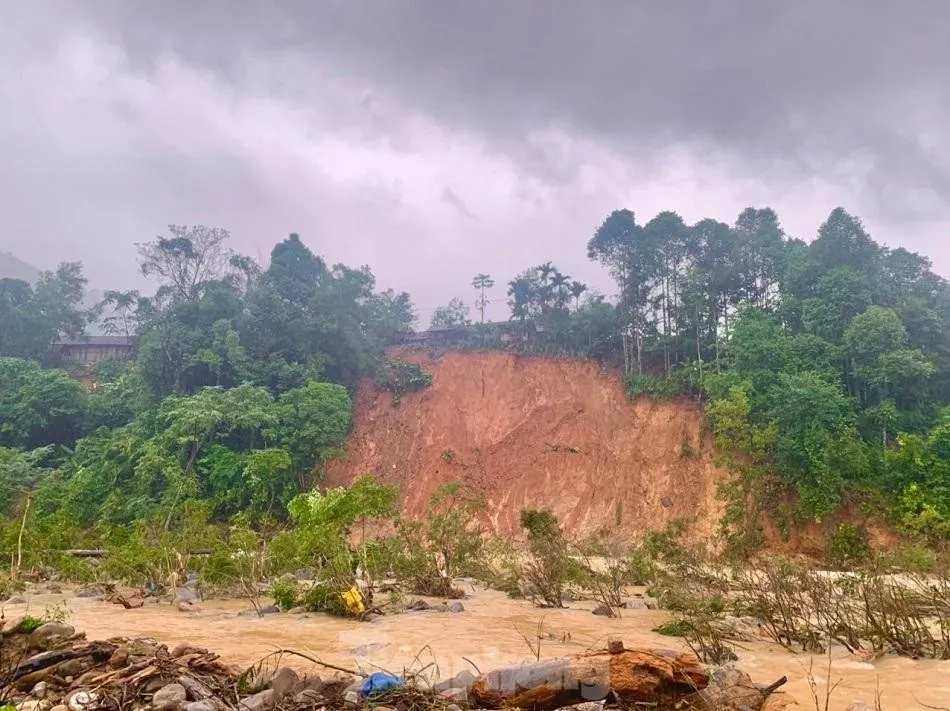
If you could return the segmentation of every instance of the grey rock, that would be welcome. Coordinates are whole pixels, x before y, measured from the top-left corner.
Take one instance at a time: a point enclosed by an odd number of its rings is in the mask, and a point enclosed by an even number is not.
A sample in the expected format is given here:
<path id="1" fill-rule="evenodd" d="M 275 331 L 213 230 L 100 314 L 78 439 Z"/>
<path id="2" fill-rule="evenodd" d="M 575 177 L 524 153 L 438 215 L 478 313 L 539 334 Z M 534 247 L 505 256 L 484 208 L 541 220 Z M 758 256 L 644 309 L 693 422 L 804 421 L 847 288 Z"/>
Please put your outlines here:
<path id="1" fill-rule="evenodd" d="M 297 580 L 313 580 L 315 575 L 313 569 L 309 568 L 302 568 L 294 572 L 294 575 Z"/>
<path id="2" fill-rule="evenodd" d="M 25 700 L 16 705 L 17 711 L 49 711 L 54 705 L 52 701 L 45 699 L 37 699 L 35 700 Z"/>
<path id="3" fill-rule="evenodd" d="M 269 688 L 240 700 L 238 707 L 239 711 L 266 711 L 274 707 L 276 699 L 274 691 Z"/>
<path id="4" fill-rule="evenodd" d="M 468 690 L 464 688 L 450 688 L 440 692 L 440 695 L 444 698 L 454 701 L 463 703 L 467 702 L 468 696 Z"/>
<path id="5" fill-rule="evenodd" d="M 448 607 L 448 611 L 452 613 L 460 613 L 465 611 L 465 607 L 464 607 L 463 603 L 457 601 L 452 603 Z"/>
<path id="6" fill-rule="evenodd" d="M 648 597 L 638 597 L 625 601 L 623 605 L 624 609 L 641 610 L 650 610 L 657 609 L 657 603 L 655 599 Z"/>
<path id="7" fill-rule="evenodd" d="M 266 615 L 271 614 L 277 614 L 280 612 L 280 608 L 275 605 L 268 605 L 261 609 L 262 614 Z"/>
<path id="8" fill-rule="evenodd" d="M 217 711 L 218 707 L 214 701 L 210 699 L 205 699 L 184 704 L 184 711 Z"/>
<path id="9" fill-rule="evenodd" d="M 278 578 L 279 581 L 285 583 L 296 583 L 298 580 L 297 576 L 292 573 L 285 573 Z"/>
<path id="10" fill-rule="evenodd" d="M 297 706 L 306 705 L 312 705 L 323 700 L 322 694 L 316 690 L 307 688 L 296 694 L 293 699 L 293 703 Z"/>
<path id="11" fill-rule="evenodd" d="M 152 706 L 156 709 L 173 709 L 187 700 L 187 693 L 184 687 L 177 683 L 172 683 L 164 686 L 154 693 L 152 700 Z"/>
<path id="12" fill-rule="evenodd" d="M 82 588 L 76 591 L 75 596 L 78 598 L 94 598 L 99 596 L 100 592 L 96 588 L 92 587 L 88 587 L 86 588 Z"/>
<path id="13" fill-rule="evenodd" d="M 6 600 L 4 604 L 9 605 L 16 605 L 27 604 L 27 600 L 20 596 L 13 596 Z"/>
<path id="14" fill-rule="evenodd" d="M 592 612 L 593 615 L 600 616 L 611 617 L 613 616 L 611 610 L 605 605 L 601 604 L 596 607 Z"/>
<path id="15" fill-rule="evenodd" d="M 304 606 L 297 606 L 289 610 L 289 614 L 298 615 L 303 614 L 307 612 L 307 608 Z"/>
<path id="16" fill-rule="evenodd" d="M 43 681 L 39 681 L 32 689 L 31 694 L 34 698 L 39 699 L 45 699 L 48 689 L 47 682 Z"/>
<path id="17" fill-rule="evenodd" d="M 175 598 L 180 601 L 191 602 L 198 600 L 197 592 L 189 587 L 178 587 L 175 591 Z"/>
<path id="18" fill-rule="evenodd" d="M 431 606 L 425 601 L 420 599 L 417 599 L 410 602 L 407 606 L 407 610 L 416 611 L 423 611 L 430 610 Z"/>
<path id="19" fill-rule="evenodd" d="M 299 677 L 295 671 L 287 667 L 280 667 L 274 674 L 270 682 L 270 688 L 273 692 L 276 699 L 281 699 L 292 693 L 300 683 Z"/>
<path id="20" fill-rule="evenodd" d="M 75 634 L 75 630 L 71 625 L 55 622 L 50 622 L 42 625 L 32 632 L 30 636 L 32 642 L 38 647 L 44 650 L 49 650 L 71 638 Z"/>
<path id="21" fill-rule="evenodd" d="M 439 693 L 448 689 L 470 689 L 474 684 L 476 677 L 470 670 L 463 670 L 451 678 L 434 685 L 434 689 Z"/>

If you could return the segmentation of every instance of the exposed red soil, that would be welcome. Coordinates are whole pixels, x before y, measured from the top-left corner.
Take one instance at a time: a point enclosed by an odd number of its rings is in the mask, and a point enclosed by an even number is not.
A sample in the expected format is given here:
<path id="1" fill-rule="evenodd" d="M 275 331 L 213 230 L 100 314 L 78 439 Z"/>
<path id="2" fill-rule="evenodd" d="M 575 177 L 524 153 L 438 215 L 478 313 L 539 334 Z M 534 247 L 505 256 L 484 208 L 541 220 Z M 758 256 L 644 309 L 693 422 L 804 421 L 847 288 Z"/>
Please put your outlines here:
<path id="1" fill-rule="evenodd" d="M 409 349 L 398 356 L 422 364 L 434 374 L 432 387 L 402 396 L 400 405 L 394 407 L 392 395 L 365 384 L 355 402 L 355 426 L 342 458 L 327 466 L 327 485 L 347 485 L 359 474 L 374 474 L 383 481 L 401 485 L 403 514 L 424 515 L 432 493 L 444 482 L 459 480 L 478 488 L 487 499 L 488 522 L 500 533 L 517 534 L 521 508 L 550 508 L 571 535 L 584 535 L 606 530 L 625 540 L 635 540 L 680 518 L 693 519 L 692 536 L 712 537 L 721 515 L 722 503 L 716 499 L 717 485 L 730 475 L 714 463 L 712 447 L 703 437 L 701 406 L 687 401 L 660 402 L 641 397 L 632 403 L 625 394 L 619 374 L 605 372 L 595 363 L 493 352 L 449 353 L 437 357 Z"/>

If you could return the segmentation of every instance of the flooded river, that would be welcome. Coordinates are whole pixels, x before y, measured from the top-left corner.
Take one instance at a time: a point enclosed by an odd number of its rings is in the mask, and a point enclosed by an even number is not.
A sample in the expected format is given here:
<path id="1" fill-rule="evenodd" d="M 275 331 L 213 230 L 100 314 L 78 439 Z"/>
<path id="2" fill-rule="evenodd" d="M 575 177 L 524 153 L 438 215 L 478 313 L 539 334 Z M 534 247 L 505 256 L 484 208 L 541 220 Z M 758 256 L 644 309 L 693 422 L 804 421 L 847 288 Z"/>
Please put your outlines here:
<path id="1" fill-rule="evenodd" d="M 535 659 L 525 637 L 535 644 L 540 620 L 542 627 L 541 658 L 574 654 L 605 646 L 608 635 L 621 638 L 626 645 L 684 649 L 681 640 L 660 636 L 650 630 L 667 618 L 666 612 L 628 609 L 619 621 L 591 615 L 592 603 L 575 603 L 565 610 L 539 610 L 522 601 L 508 599 L 503 593 L 472 586 L 461 613 L 429 611 L 390 615 L 373 622 L 362 623 L 313 614 L 300 615 L 278 614 L 260 618 L 250 612 L 247 600 L 210 600 L 200 603 L 201 611 L 184 614 L 168 603 L 152 604 L 131 611 L 100 601 L 64 595 L 28 595 L 29 610 L 37 615 L 50 606 L 64 603 L 70 610 L 69 622 L 92 639 L 115 637 L 153 637 L 171 646 L 183 642 L 211 649 L 232 665 L 247 667 L 279 648 L 296 650 L 330 663 L 367 672 L 383 669 L 396 672 L 433 663 L 442 679 L 475 665 L 480 671 Z M 830 683 L 840 682 L 832 697 L 830 708 L 843 711 L 855 700 L 872 702 L 879 687 L 884 711 L 898 711 L 950 705 L 950 662 L 885 658 L 871 665 L 842 651 L 833 653 Z M 807 677 L 810 663 L 819 682 L 819 693 L 823 695 L 828 675 L 828 656 L 791 655 L 777 646 L 758 641 L 736 649 L 741 667 L 760 683 L 769 683 L 784 675 L 790 677 L 785 689 L 797 699 L 802 709 L 813 708 Z M 300 658 L 286 662 L 301 670 L 312 669 L 312 664 Z M 23 613 L 23 605 L 18 605 L 6 614 Z"/>

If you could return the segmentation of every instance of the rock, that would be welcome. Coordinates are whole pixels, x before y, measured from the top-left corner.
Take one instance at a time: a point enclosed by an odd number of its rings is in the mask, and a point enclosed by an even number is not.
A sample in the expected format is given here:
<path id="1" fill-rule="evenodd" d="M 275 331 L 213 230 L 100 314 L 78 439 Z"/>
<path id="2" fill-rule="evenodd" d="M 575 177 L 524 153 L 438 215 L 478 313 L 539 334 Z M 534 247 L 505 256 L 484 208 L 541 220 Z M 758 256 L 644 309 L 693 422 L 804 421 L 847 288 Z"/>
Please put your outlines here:
<path id="1" fill-rule="evenodd" d="M 75 596 L 78 598 L 95 598 L 100 594 L 98 590 L 92 587 L 88 587 L 86 588 L 82 588 L 76 591 Z"/>
<path id="2" fill-rule="evenodd" d="M 614 615 L 608 606 L 601 604 L 596 607 L 592 612 L 593 615 L 611 617 Z"/>
<path id="3" fill-rule="evenodd" d="M 126 665 L 130 656 L 130 650 L 126 647 L 119 647 L 111 656 L 108 662 L 109 667 L 112 669 L 118 669 Z"/>
<path id="4" fill-rule="evenodd" d="M 607 651 L 611 654 L 618 654 L 624 652 L 624 644 L 622 640 L 623 639 L 615 638 L 608 639 Z"/>
<path id="5" fill-rule="evenodd" d="M 363 616 L 363 621 L 368 622 L 375 622 L 383 618 L 383 616 L 379 614 L 373 613 L 368 613 Z"/>
<path id="6" fill-rule="evenodd" d="M 273 614 L 277 614 L 280 612 L 280 608 L 275 605 L 269 605 L 261 608 L 261 613 L 265 615 Z"/>
<path id="7" fill-rule="evenodd" d="M 758 711 L 792 711 L 802 708 L 792 697 L 785 693 L 778 692 L 771 695 L 766 699 Z M 871 711 L 875 711 L 874 707 L 865 707 Z"/>
<path id="8" fill-rule="evenodd" d="M 152 704 L 153 708 L 163 710 L 176 708 L 187 700 L 187 692 L 182 684 L 172 683 L 164 686 L 154 693 L 152 697 Z"/>
<path id="9" fill-rule="evenodd" d="M 21 616 L 8 619 L 0 619 L 0 635 L 5 636 L 11 635 L 17 633 L 25 620 L 25 616 Z"/>
<path id="10" fill-rule="evenodd" d="M 462 709 L 459 705 L 455 704 L 450 704 L 446 706 L 446 710 L 444 711 L 462 711 Z"/>
<path id="11" fill-rule="evenodd" d="M 36 700 L 26 700 L 19 703 L 16 707 L 18 711 L 49 711 L 53 706 L 53 702 L 45 699 L 38 699 Z"/>
<path id="12" fill-rule="evenodd" d="M 95 692 L 82 690 L 69 695 L 67 705 L 70 711 L 89 711 L 97 707 L 99 703 L 99 696 Z"/>
<path id="13" fill-rule="evenodd" d="M 728 615 L 713 623 L 714 628 L 721 634 L 728 639 L 739 641 L 754 641 L 762 638 L 761 629 L 761 623 L 757 618 L 749 616 L 739 617 Z"/>
<path id="14" fill-rule="evenodd" d="M 208 699 L 186 703 L 184 706 L 184 711 L 217 711 L 218 707 L 214 700 Z"/>
<path id="15" fill-rule="evenodd" d="M 16 605 L 27 604 L 27 600 L 20 596 L 13 596 L 6 600 L 4 604 L 7 605 Z"/>
<path id="16" fill-rule="evenodd" d="M 309 610 L 304 606 L 296 606 L 298 607 L 291 608 L 288 612 L 293 615 L 300 615 L 305 613 Z"/>
<path id="17" fill-rule="evenodd" d="M 82 658 L 76 658 L 67 660 L 62 662 L 55 667 L 56 675 L 63 677 L 77 677 L 89 668 L 89 663 Z"/>
<path id="18" fill-rule="evenodd" d="M 63 591 L 61 586 L 56 583 L 50 583 L 47 588 L 48 593 L 53 594 L 62 594 Z"/>
<path id="19" fill-rule="evenodd" d="M 466 703 L 468 699 L 468 690 L 464 688 L 450 688 L 440 692 L 440 695 L 444 698 L 458 702 Z"/>
<path id="20" fill-rule="evenodd" d="M 451 613 L 460 613 L 465 611 L 464 605 L 460 602 L 457 601 L 452 603 L 448 607 L 448 611 Z"/>
<path id="21" fill-rule="evenodd" d="M 431 609 L 431 607 L 425 600 L 417 599 L 410 602 L 407 606 L 406 610 L 417 611 L 426 611 Z"/>
<path id="22" fill-rule="evenodd" d="M 32 696 L 37 699 L 45 699 L 48 689 L 47 682 L 41 681 L 36 684 L 31 691 Z"/>
<path id="23" fill-rule="evenodd" d="M 200 612 L 201 608 L 193 603 L 188 601 L 182 601 L 178 603 L 177 608 L 180 612 L 184 612 L 188 613 L 195 612 Z"/>
<path id="24" fill-rule="evenodd" d="M 602 711 L 605 705 L 604 701 L 597 701 L 593 702 L 585 702 L 570 707 L 576 711 Z"/>
<path id="25" fill-rule="evenodd" d="M 175 589 L 175 599 L 184 602 L 195 602 L 198 598 L 197 593 L 192 589 L 188 587 L 179 587 Z"/>
<path id="26" fill-rule="evenodd" d="M 352 707 L 356 707 L 361 705 L 361 697 L 359 691 L 347 691 L 344 695 L 344 701 L 347 705 Z"/>
<path id="27" fill-rule="evenodd" d="M 275 695 L 274 691 L 270 689 L 265 690 L 257 693 L 240 700 L 238 707 L 239 711 L 266 711 L 275 705 Z"/>
<path id="28" fill-rule="evenodd" d="M 278 578 L 279 581 L 285 583 L 296 583 L 298 580 L 297 576 L 289 572 L 282 575 Z"/>
<path id="29" fill-rule="evenodd" d="M 48 651 L 68 640 L 75 634 L 75 630 L 71 625 L 55 622 L 49 622 L 42 625 L 33 631 L 30 636 L 31 643 L 37 647 L 42 649 Z"/>
<path id="30" fill-rule="evenodd" d="M 293 699 L 294 706 L 314 705 L 323 699 L 322 694 L 318 691 L 311 689 L 306 689 L 296 694 Z"/>
<path id="31" fill-rule="evenodd" d="M 623 607 L 625 609 L 638 610 L 650 610 L 657 609 L 657 603 L 655 599 L 648 597 L 642 597 L 638 596 L 624 602 Z"/>
<path id="32" fill-rule="evenodd" d="M 314 579 L 314 573 L 313 569 L 309 568 L 301 568 L 293 574 L 297 580 L 301 580 L 308 581 Z"/>
<path id="33" fill-rule="evenodd" d="M 275 699 L 279 700 L 291 694 L 296 689 L 300 682 L 299 677 L 295 671 L 287 667 L 280 667 L 274 674 L 270 682 L 270 688 L 274 693 Z"/>
<path id="34" fill-rule="evenodd" d="M 434 685 L 434 691 L 441 692 L 448 689 L 461 689 L 470 690 L 477 677 L 470 670 L 463 670 L 450 679 L 438 683 Z"/>

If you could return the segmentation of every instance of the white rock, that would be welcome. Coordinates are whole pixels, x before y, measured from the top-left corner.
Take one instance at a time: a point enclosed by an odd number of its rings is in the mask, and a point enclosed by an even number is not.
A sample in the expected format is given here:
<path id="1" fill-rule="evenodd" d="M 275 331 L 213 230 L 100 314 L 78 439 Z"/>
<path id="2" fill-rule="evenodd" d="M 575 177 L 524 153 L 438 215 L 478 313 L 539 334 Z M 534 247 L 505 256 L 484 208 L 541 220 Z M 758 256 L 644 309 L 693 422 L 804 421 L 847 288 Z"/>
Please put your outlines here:
<path id="1" fill-rule="evenodd" d="M 99 702 L 99 696 L 94 692 L 84 691 L 78 691 L 71 695 L 67 701 L 67 705 L 71 711 L 87 711 L 96 707 Z"/>
<path id="2" fill-rule="evenodd" d="M 187 693 L 184 687 L 177 683 L 172 683 L 164 686 L 154 693 L 152 700 L 153 707 L 157 709 L 168 709 L 173 708 L 187 700 Z"/>

